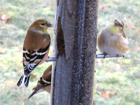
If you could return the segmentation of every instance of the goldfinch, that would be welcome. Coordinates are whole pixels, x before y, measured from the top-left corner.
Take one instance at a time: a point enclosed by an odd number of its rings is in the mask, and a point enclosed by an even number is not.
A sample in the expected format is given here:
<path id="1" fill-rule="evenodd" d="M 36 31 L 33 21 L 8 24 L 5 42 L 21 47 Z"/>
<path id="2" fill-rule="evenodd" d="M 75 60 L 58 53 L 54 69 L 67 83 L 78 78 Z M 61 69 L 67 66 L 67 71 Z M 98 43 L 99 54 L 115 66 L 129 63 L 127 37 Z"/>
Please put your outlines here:
<path id="1" fill-rule="evenodd" d="M 51 73 L 52 69 L 52 65 L 50 65 L 44 72 L 37 84 L 36 87 L 33 88 L 33 92 L 31 94 L 28 98 L 29 99 L 30 98 L 37 93 L 41 91 L 45 91 L 50 92 L 51 86 L 51 75 L 52 71 Z"/>
<path id="2" fill-rule="evenodd" d="M 121 22 L 117 20 L 114 20 L 114 24 L 113 25 L 108 27 L 104 29 L 98 37 L 98 44 L 97 44 L 100 51 L 105 55 L 118 56 L 122 56 L 127 52 L 129 48 L 128 47 L 128 41 L 124 32 L 124 24 L 121 20 Z"/>
<path id="3" fill-rule="evenodd" d="M 43 19 L 39 19 L 32 23 L 28 30 L 24 41 L 23 50 L 23 61 L 24 73 L 19 80 L 17 84 L 19 86 L 25 86 L 27 87 L 29 83 L 29 79 L 32 71 L 41 63 L 46 60 L 47 60 L 48 56 L 48 53 L 51 41 L 49 33 L 47 31 L 48 27 L 51 27 L 51 25 L 48 21 Z"/>

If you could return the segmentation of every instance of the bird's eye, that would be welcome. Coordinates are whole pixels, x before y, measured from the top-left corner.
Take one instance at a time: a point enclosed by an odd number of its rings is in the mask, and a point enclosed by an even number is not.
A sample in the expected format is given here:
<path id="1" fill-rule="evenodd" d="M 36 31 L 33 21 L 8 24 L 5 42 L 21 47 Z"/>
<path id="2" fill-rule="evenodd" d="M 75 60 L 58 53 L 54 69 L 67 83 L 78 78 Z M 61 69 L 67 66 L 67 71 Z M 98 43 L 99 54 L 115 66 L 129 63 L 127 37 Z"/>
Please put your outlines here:
<path id="1" fill-rule="evenodd" d="M 45 23 L 41 23 L 41 25 L 45 25 Z"/>

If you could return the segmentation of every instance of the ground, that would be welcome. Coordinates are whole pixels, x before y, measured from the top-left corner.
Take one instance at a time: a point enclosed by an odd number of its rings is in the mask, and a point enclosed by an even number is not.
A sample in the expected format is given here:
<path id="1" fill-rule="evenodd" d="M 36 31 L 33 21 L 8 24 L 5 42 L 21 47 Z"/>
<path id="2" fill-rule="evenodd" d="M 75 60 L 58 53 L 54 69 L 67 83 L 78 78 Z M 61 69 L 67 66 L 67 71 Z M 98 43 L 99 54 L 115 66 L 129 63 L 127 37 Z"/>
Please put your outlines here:
<path id="1" fill-rule="evenodd" d="M 117 58 L 105 59 L 99 60 L 101 59 L 96 59 L 95 68 L 96 72 L 95 73 L 95 87 L 94 91 L 95 97 L 94 99 L 97 105 L 140 105 L 140 72 L 139 68 L 140 68 L 139 62 L 140 62 L 139 54 L 140 50 L 140 45 L 139 41 L 140 37 L 139 32 L 140 34 L 140 1 L 138 0 L 99 0 L 98 19 L 98 32 L 111 23 L 115 19 L 122 19 L 125 24 L 125 32 L 129 41 L 129 45 L 130 49 L 129 53 L 127 54 L 127 58 Z M 54 6 L 55 3 L 44 0 L 1 0 L 0 3 L 1 4 L 0 9 L 0 93 L 1 91 L 0 98 L 0 105 L 49 105 L 49 94 L 45 93 L 41 93 L 35 96 L 28 101 L 27 98 L 31 92 L 32 88 L 36 85 L 36 82 L 48 64 L 46 63 L 38 67 L 33 73 L 30 83 L 29 87 L 25 89 L 18 88 L 16 85 L 17 82 L 22 73 L 22 47 L 24 38 L 27 30 L 30 24 L 35 20 L 39 18 L 44 18 L 48 19 L 53 24 L 55 11 Z M 53 29 L 49 29 L 52 36 L 53 36 Z"/>

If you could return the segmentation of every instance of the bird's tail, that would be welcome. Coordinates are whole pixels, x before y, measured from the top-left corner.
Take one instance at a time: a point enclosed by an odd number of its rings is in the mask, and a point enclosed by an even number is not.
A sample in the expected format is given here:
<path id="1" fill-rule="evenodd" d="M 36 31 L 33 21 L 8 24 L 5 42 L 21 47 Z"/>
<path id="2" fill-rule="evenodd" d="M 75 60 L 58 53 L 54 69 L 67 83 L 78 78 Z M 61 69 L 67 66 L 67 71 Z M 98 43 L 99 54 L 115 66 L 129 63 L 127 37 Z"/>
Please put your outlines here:
<path id="1" fill-rule="evenodd" d="M 17 83 L 17 86 L 23 87 L 27 87 L 29 83 L 30 76 L 22 75 Z"/>
<path id="2" fill-rule="evenodd" d="M 35 94 L 38 92 L 35 90 L 34 90 L 28 98 L 29 99 Z"/>
<path id="3" fill-rule="evenodd" d="M 34 95 L 39 92 L 43 91 L 43 89 L 45 86 L 41 84 L 37 84 L 37 86 L 33 88 L 33 91 L 28 98 L 29 99 Z"/>

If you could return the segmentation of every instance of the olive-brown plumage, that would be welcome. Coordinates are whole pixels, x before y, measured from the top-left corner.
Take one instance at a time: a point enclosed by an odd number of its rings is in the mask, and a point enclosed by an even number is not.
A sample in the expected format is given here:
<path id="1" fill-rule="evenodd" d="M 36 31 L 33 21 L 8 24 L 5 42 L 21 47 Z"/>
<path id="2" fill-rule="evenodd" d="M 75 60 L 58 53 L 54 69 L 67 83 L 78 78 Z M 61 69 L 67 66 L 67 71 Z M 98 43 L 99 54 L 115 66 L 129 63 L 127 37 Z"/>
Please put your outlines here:
<path id="1" fill-rule="evenodd" d="M 48 21 L 43 19 L 39 19 L 32 23 L 28 30 L 24 41 L 23 48 L 23 59 L 24 73 L 21 77 L 17 84 L 19 86 L 26 86 L 27 88 L 29 81 L 30 75 L 32 71 L 33 70 L 34 70 L 37 65 L 41 63 L 45 60 L 47 60 L 48 54 L 49 49 L 51 41 L 49 33 L 47 31 L 48 27 L 51 27 L 51 25 Z"/>
<path id="2" fill-rule="evenodd" d="M 120 56 L 123 55 L 127 52 L 129 48 L 128 47 L 128 41 L 124 32 L 124 23 L 117 20 L 115 20 L 113 25 L 108 27 L 104 29 L 98 37 L 98 47 L 99 49 L 102 53 L 115 56 L 120 55 Z"/>
<path id="3" fill-rule="evenodd" d="M 41 91 L 45 91 L 50 92 L 51 86 L 51 79 L 52 69 L 52 65 L 50 65 L 44 72 L 37 84 L 33 89 L 33 92 L 31 94 L 28 98 L 29 99 L 30 98 L 37 93 Z"/>

